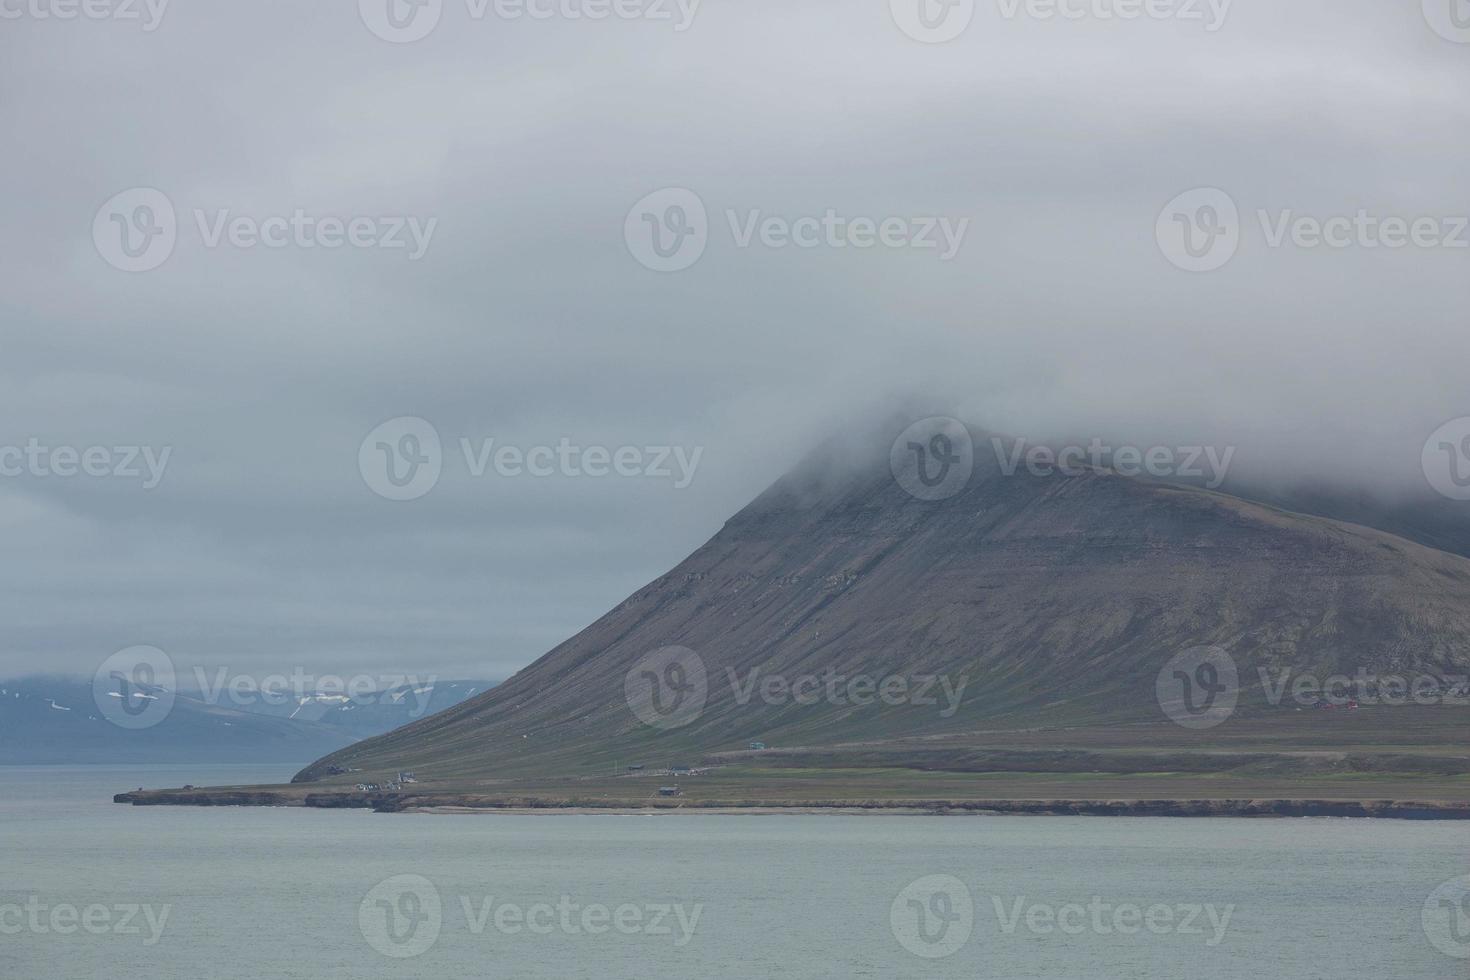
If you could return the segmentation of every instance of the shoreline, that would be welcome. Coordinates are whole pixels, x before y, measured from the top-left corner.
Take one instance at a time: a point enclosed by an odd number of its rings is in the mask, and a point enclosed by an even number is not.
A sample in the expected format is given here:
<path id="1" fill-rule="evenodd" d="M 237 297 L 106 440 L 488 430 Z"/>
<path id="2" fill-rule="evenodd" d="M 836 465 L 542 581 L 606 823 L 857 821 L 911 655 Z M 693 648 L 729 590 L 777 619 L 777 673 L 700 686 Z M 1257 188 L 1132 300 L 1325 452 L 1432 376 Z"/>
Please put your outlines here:
<path id="1" fill-rule="evenodd" d="M 116 794 L 112 802 L 137 806 L 263 806 L 323 809 L 368 809 L 381 813 L 408 813 L 438 815 L 494 814 L 541 815 L 692 815 L 705 814 L 790 815 L 841 814 L 845 815 L 1028 816 L 1240 817 L 1259 818 L 1325 817 L 1428 820 L 1470 820 L 1470 801 L 1440 801 L 1368 799 L 957 799 L 830 800 L 666 799 L 649 800 L 475 796 L 460 794 L 299 793 L 247 789 L 238 790 L 148 790 Z"/>

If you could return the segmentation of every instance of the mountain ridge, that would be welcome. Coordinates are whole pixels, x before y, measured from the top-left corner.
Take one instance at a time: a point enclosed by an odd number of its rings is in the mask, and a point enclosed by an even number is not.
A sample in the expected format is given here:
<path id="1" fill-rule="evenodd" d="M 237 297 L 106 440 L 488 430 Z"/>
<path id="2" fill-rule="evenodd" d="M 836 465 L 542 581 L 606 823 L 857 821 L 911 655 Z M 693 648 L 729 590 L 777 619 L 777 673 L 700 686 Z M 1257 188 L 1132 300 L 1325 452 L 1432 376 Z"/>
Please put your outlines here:
<path id="1" fill-rule="evenodd" d="M 299 764 L 368 737 L 387 732 L 409 720 L 459 702 L 475 690 L 490 686 L 481 682 L 435 681 L 433 690 L 396 687 L 358 697 L 311 695 L 236 699 L 219 692 L 175 691 L 166 716 L 153 725 L 132 729 L 120 728 L 97 704 L 92 682 L 60 675 L 33 675 L 0 681 L 0 764 L 226 763 L 231 762 Z"/>
<path id="2" fill-rule="evenodd" d="M 300 782 L 316 782 L 335 767 L 429 771 L 454 780 L 492 780 L 553 773 L 584 779 L 623 760 L 701 758 L 761 742 L 809 748 L 993 729 L 1078 728 L 1161 721 L 1154 681 L 1170 657 L 1195 646 L 1217 646 L 1242 660 L 1246 677 L 1262 668 L 1331 673 L 1354 667 L 1442 676 L 1464 671 L 1470 649 L 1470 560 L 1375 529 L 1281 509 L 1218 491 L 1087 468 L 1075 475 L 1008 473 L 981 451 L 961 489 L 939 501 L 915 497 L 880 440 L 843 438 L 825 443 L 741 510 L 689 557 L 500 686 L 449 711 L 328 756 L 297 774 Z M 830 670 L 879 678 L 943 675 L 969 692 L 951 716 L 917 704 L 800 704 L 738 697 L 753 672 L 798 680 Z M 698 716 L 677 726 L 648 725 L 625 690 L 643 658 L 669 646 L 692 650 L 705 673 L 708 698 Z M 1246 685 L 1237 721 L 1269 709 Z"/>

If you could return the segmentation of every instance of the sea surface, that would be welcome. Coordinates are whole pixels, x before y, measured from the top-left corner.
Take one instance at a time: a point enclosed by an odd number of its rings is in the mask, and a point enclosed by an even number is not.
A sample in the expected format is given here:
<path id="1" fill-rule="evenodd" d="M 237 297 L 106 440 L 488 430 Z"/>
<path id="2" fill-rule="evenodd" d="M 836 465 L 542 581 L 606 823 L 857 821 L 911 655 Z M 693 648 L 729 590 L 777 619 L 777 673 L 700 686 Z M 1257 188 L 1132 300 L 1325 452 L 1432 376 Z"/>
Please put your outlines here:
<path id="1" fill-rule="evenodd" d="M 0 976 L 9 980 L 215 980 L 219 978 L 680 978 L 845 977 L 1262 980 L 1268 978 L 1440 980 L 1470 976 L 1469 826 L 1450 822 L 1113 818 L 856 816 L 447 816 L 291 809 L 131 807 L 111 804 L 111 793 L 147 786 L 282 781 L 290 767 L 175 767 L 0 767 Z"/>

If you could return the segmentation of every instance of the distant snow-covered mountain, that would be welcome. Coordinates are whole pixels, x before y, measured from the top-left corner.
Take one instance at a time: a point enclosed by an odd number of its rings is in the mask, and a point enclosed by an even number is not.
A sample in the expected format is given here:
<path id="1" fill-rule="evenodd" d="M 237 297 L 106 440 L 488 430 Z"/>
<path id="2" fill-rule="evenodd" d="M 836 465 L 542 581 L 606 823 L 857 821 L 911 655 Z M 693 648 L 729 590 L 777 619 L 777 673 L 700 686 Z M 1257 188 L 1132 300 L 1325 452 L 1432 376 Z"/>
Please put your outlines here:
<path id="1" fill-rule="evenodd" d="M 75 678 L 34 676 L 0 682 L 0 764 L 221 763 L 302 763 L 447 708 L 493 686 L 489 681 L 439 681 L 391 688 L 364 696 L 317 694 L 237 703 L 228 698 L 210 698 L 197 692 L 135 687 L 126 693 L 107 691 L 102 696 L 128 700 L 131 708 L 172 694 L 172 705 L 156 724 L 132 729 L 115 724 L 97 704 L 91 682 Z"/>

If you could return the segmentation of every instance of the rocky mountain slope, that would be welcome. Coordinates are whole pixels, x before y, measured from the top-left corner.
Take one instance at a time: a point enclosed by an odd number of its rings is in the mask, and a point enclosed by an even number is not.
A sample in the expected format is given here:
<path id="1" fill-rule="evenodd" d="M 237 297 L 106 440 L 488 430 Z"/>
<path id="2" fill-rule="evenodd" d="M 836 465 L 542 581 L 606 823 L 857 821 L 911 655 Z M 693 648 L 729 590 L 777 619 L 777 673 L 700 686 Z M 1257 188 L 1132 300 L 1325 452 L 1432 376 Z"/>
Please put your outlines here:
<path id="1" fill-rule="evenodd" d="M 1468 711 L 1449 696 L 1470 666 L 1470 560 L 1365 527 L 1286 511 L 1220 493 L 1086 468 L 1076 475 L 1007 473 L 976 429 L 973 471 L 957 492 L 931 501 L 892 461 L 889 441 L 828 444 L 755 500 L 686 560 L 497 688 L 448 711 L 336 752 L 302 771 L 297 781 L 316 781 L 344 768 L 386 773 L 405 768 L 456 784 L 549 775 L 590 777 L 642 766 L 652 769 L 759 756 L 778 766 L 781 750 L 826 747 L 856 758 L 884 745 L 902 746 L 907 761 L 881 764 L 923 766 L 925 747 L 1017 745 L 1046 732 L 1070 732 L 1082 748 L 1105 733 L 1137 733 L 1137 741 L 1197 752 L 1262 737 L 1277 752 L 1308 744 L 1316 751 L 1398 742 L 1398 752 L 1465 752 Z M 1432 706 L 1364 707 L 1362 732 L 1336 723 L 1323 739 L 1310 699 L 1270 697 L 1275 680 L 1360 673 L 1422 677 L 1438 693 Z M 1174 657 L 1200 647 L 1219 647 L 1238 671 L 1237 708 L 1208 732 L 1174 724 L 1162 709 L 1161 685 L 1181 676 L 1207 687 L 1216 674 L 1168 670 Z"/>

